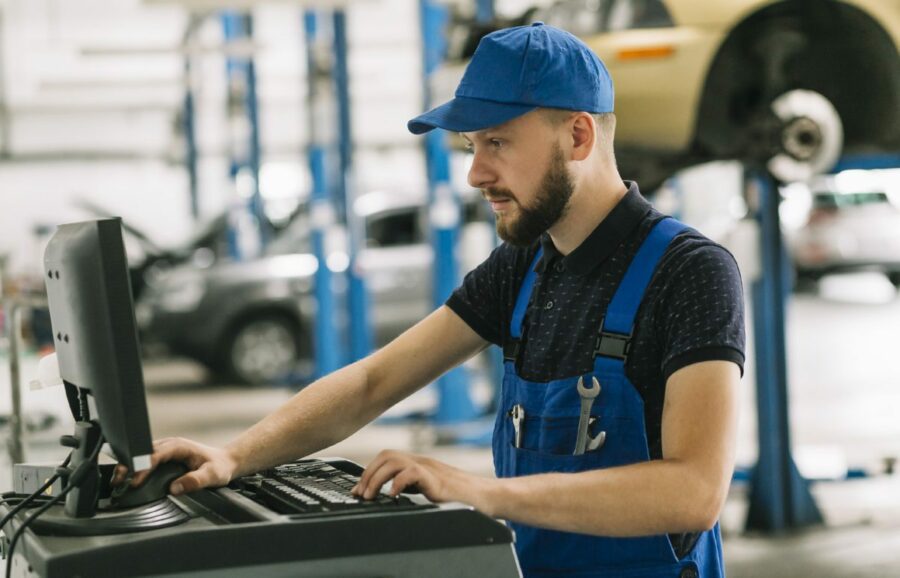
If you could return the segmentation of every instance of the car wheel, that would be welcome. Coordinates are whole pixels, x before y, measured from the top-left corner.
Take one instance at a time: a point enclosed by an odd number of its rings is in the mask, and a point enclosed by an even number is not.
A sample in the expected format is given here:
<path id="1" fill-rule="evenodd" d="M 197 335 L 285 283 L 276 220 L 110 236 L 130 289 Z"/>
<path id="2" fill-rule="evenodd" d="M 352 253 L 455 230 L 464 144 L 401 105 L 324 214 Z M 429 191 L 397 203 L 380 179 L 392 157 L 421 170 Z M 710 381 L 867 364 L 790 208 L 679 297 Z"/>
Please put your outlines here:
<path id="1" fill-rule="evenodd" d="M 889 280 L 896 288 L 900 289 L 900 272 L 888 272 L 887 276 Z"/>
<path id="2" fill-rule="evenodd" d="M 226 347 L 226 366 L 231 377 L 243 383 L 254 384 L 269 384 L 281 381 L 292 375 L 296 370 L 300 355 L 297 324 L 288 318 L 270 315 L 245 320 L 233 331 Z"/>
<path id="3" fill-rule="evenodd" d="M 816 273 L 801 270 L 797 270 L 794 275 L 793 284 L 794 291 L 798 293 L 815 293 L 818 291 L 818 287 L 821 275 Z"/>
<path id="4" fill-rule="evenodd" d="M 778 152 L 765 163 L 769 172 L 782 182 L 804 182 L 834 166 L 842 153 L 844 138 L 843 124 L 837 110 L 827 98 L 818 92 L 802 89 L 795 89 L 784 93 L 773 100 L 770 106 L 771 112 L 778 121 L 774 124 L 776 132 L 774 136 Z"/>

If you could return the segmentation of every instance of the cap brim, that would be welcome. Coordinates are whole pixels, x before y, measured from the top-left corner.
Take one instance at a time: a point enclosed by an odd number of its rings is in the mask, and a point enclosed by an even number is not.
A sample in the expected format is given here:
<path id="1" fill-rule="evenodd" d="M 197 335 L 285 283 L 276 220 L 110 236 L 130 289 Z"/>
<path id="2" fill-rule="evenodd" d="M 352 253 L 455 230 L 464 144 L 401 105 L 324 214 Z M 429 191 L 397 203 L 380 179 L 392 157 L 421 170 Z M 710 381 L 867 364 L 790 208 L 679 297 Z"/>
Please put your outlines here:
<path id="1" fill-rule="evenodd" d="M 471 132 L 497 126 L 533 110 L 538 107 L 531 105 L 513 104 L 463 97 L 458 97 L 413 119 L 408 122 L 408 130 L 414 134 L 423 134 L 435 128 L 440 128 L 455 132 Z"/>

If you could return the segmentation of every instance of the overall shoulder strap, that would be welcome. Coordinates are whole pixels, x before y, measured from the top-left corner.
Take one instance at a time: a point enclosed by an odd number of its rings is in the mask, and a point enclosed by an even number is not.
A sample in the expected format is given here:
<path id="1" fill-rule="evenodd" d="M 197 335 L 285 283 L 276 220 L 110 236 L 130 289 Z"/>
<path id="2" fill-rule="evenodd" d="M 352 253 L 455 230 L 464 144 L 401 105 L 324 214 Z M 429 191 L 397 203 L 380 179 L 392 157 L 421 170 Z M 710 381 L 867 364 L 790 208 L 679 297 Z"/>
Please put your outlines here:
<path id="1" fill-rule="evenodd" d="M 536 279 L 536 268 L 543 252 L 543 248 L 539 246 L 535 256 L 528 269 L 525 277 L 519 291 L 510 324 L 510 334 L 511 342 L 504 346 L 504 358 L 508 360 L 514 360 L 518 355 L 522 337 L 522 324 Z"/>
<path id="2" fill-rule="evenodd" d="M 631 334 L 638 309 L 659 262 L 672 240 L 689 227 L 668 216 L 657 223 L 644 241 L 632 260 L 608 307 L 600 329 L 595 349 L 595 356 L 616 358 L 624 362 L 631 342 Z"/>

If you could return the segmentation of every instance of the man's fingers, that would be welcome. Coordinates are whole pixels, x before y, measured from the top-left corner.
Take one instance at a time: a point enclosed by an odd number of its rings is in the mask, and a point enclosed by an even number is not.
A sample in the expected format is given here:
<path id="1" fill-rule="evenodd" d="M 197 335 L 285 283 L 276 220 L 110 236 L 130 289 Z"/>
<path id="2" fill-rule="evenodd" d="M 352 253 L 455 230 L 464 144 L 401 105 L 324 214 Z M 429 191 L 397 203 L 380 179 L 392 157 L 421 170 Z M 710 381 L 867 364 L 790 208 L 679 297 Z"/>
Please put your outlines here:
<path id="1" fill-rule="evenodd" d="M 212 486 L 219 486 L 223 484 L 222 480 L 216 474 L 211 465 L 207 463 L 202 466 L 198 469 L 190 472 L 174 480 L 169 487 L 169 492 L 173 495 L 179 495 L 192 492 L 200 489 Z"/>
<path id="2" fill-rule="evenodd" d="M 121 464 L 117 464 L 114 469 L 113 475 L 110 482 L 112 486 L 117 486 L 122 484 L 125 480 L 128 472 L 128 470 L 125 466 Z"/>
<path id="3" fill-rule="evenodd" d="M 360 477 L 360 481 L 354 489 L 356 491 L 361 495 L 363 491 L 363 489 L 367 487 L 374 472 L 378 470 L 383 463 L 395 456 L 394 452 L 390 450 L 383 450 L 369 463 Z"/>
<path id="4" fill-rule="evenodd" d="M 411 466 L 406 468 L 394 477 L 392 483 L 391 495 L 395 497 L 402 493 L 407 488 L 416 484 L 421 480 L 421 474 L 415 466 Z"/>
<path id="5" fill-rule="evenodd" d="M 361 475 L 358 483 L 355 489 L 361 489 L 367 486 L 368 482 L 371 477 L 373 472 L 378 468 L 385 459 L 386 452 L 382 451 L 370 462 Z"/>
<path id="6" fill-rule="evenodd" d="M 131 480 L 130 486 L 135 487 L 142 485 L 147 478 L 152 472 L 155 468 L 155 465 L 149 469 L 140 471 L 134 474 Z"/>
<path id="7" fill-rule="evenodd" d="M 195 491 L 203 487 L 202 483 L 197 480 L 196 472 L 190 472 L 172 481 L 168 489 L 170 494 L 176 496 Z"/>
<path id="8" fill-rule="evenodd" d="M 373 499 L 379 492 L 381 488 L 385 483 L 393 478 L 396 474 L 404 469 L 404 463 L 398 460 L 390 460 L 382 463 L 369 477 L 367 484 L 361 485 L 359 493 L 366 499 Z"/>

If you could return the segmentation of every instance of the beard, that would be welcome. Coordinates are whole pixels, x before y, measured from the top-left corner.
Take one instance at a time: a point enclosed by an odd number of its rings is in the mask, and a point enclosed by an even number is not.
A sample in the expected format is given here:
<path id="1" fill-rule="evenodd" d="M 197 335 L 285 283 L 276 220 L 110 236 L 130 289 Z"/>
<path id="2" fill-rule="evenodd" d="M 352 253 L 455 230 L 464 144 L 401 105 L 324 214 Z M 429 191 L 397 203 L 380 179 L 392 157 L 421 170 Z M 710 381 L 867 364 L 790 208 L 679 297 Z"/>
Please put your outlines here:
<path id="1" fill-rule="evenodd" d="M 517 218 L 513 219 L 505 215 L 496 215 L 496 230 L 499 237 L 510 244 L 521 247 L 531 246 L 540 236 L 564 216 L 567 210 L 569 201 L 574 191 L 574 185 L 570 174 L 566 167 L 560 147 L 555 144 L 550 164 L 542 179 L 533 203 L 529 208 L 520 203 L 509 189 L 486 189 L 490 197 L 510 198 L 517 203 L 519 209 Z"/>

